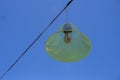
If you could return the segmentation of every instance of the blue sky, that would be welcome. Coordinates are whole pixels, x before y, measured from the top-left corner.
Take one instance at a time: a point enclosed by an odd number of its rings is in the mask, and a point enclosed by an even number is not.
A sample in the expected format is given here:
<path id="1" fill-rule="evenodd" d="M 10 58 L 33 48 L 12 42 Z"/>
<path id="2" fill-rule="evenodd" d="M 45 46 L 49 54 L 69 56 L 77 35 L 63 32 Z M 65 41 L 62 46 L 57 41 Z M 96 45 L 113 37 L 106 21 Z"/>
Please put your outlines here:
<path id="1" fill-rule="evenodd" d="M 65 13 L 62 14 L 48 30 L 44 34 L 38 41 L 27 53 L 13 69 L 5 76 L 3 80 L 120 80 L 120 35 L 120 1 L 118 0 L 74 0 L 74 1 L 69 8 L 69 21 L 77 26 L 79 30 L 80 31 L 87 35 L 90 39 L 92 43 L 92 49 L 90 53 L 87 57 L 82 60 L 77 62 L 67 63 L 59 62 L 55 60 L 48 56 L 45 50 L 45 44 L 48 37 L 53 33 L 59 29 L 59 26 L 65 22 Z M 0 44 L 0 76 L 11 64 L 24 50 L 37 36 L 48 24 L 61 9 L 65 6 L 68 1 L 69 0 L 0 0 L 0 37 L 1 35 Z"/>

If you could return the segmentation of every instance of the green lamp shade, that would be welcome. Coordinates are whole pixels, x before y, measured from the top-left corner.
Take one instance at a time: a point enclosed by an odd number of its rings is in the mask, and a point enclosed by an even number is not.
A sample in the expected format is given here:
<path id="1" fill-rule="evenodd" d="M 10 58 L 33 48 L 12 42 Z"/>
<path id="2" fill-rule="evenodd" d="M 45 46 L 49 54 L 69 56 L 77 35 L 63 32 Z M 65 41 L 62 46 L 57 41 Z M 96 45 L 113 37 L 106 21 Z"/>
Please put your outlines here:
<path id="1" fill-rule="evenodd" d="M 77 30 L 74 26 L 75 25 L 69 24 L 63 24 L 60 28 L 60 30 L 49 37 L 46 43 L 46 50 L 49 55 L 53 58 L 60 61 L 65 62 L 71 62 L 80 60 L 86 56 L 87 56 L 91 48 L 91 43 L 87 36 L 86 36 L 82 33 Z"/>

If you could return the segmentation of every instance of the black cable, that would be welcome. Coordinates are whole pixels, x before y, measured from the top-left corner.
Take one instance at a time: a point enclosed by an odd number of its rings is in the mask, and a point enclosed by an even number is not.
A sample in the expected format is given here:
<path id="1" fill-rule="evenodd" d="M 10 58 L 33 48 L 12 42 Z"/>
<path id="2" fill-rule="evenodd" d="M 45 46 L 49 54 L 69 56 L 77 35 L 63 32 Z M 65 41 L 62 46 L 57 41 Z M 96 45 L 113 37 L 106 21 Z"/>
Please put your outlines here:
<path id="1" fill-rule="evenodd" d="M 56 17 L 51 21 L 48 25 L 38 36 L 25 50 L 15 61 L 2 75 L 0 78 L 0 80 L 2 80 L 5 75 L 13 68 L 16 64 L 26 53 L 38 40 L 42 35 L 52 24 L 61 14 L 70 4 L 73 0 L 72 0 L 67 3 L 67 4 Z"/>

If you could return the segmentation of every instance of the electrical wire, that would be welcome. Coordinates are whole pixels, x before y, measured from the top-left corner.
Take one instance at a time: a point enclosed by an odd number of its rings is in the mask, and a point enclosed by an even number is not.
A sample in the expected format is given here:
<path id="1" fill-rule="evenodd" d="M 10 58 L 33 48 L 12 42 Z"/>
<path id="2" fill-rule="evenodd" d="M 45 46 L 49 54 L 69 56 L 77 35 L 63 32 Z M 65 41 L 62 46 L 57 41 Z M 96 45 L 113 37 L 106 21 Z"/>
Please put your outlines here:
<path id="1" fill-rule="evenodd" d="M 72 1 L 69 1 L 66 5 L 60 12 L 59 14 L 58 12 L 58 14 L 48 25 L 37 37 L 37 38 L 34 39 L 34 40 L 25 50 L 15 61 L 2 75 L 0 78 L 0 80 L 2 80 L 5 75 L 14 67 L 17 63 L 27 52 L 38 40 L 43 34 L 53 23 L 63 12 L 72 2 L 74 0 L 70 0 Z"/>
<path id="2" fill-rule="evenodd" d="M 69 23 L 68 17 L 69 19 L 68 12 L 68 8 L 66 8 L 66 23 Z"/>

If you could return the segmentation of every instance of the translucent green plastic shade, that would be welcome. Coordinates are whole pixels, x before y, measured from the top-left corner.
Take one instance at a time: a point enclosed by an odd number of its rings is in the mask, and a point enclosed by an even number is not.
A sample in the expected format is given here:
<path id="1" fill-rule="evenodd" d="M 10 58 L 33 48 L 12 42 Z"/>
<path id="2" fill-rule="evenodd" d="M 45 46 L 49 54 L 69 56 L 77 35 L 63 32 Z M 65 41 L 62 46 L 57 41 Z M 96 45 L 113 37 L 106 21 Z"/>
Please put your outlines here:
<path id="1" fill-rule="evenodd" d="M 77 30 L 74 26 L 75 25 L 69 24 L 63 24 L 60 28 L 58 32 L 55 33 L 49 37 L 46 43 L 46 50 L 49 55 L 53 58 L 60 61 L 65 62 L 71 62 L 80 60 L 86 56 L 87 56 L 91 48 L 91 43 L 89 39 L 82 33 Z"/>

